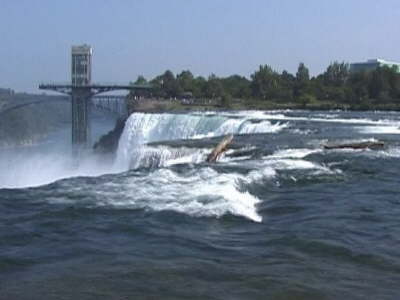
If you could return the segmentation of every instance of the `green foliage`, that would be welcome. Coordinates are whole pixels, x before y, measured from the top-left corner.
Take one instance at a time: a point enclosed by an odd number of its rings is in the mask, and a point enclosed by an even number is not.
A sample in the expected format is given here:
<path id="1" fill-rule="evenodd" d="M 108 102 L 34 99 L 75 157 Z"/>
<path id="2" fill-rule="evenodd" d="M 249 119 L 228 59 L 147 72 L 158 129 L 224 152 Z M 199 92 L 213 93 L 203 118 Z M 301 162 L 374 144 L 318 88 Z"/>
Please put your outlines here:
<path id="1" fill-rule="evenodd" d="M 294 89 L 294 98 L 298 98 L 302 97 L 305 93 L 309 92 L 310 79 L 309 72 L 308 68 L 303 64 L 305 63 L 300 63 L 296 74 Z"/>
<path id="2" fill-rule="evenodd" d="M 316 103 L 316 99 L 317 100 L 315 96 L 310 94 L 302 94 L 298 99 L 299 102 L 303 108 L 306 108 L 307 106 L 308 105 Z"/>
<path id="3" fill-rule="evenodd" d="M 197 98 L 205 98 L 205 92 L 207 84 L 207 80 L 203 77 L 201 76 L 199 76 L 195 78 L 193 82 L 193 88 L 192 86 L 193 92 L 193 96 Z"/>
<path id="4" fill-rule="evenodd" d="M 339 87 L 343 86 L 346 82 L 349 76 L 349 65 L 343 62 L 341 63 L 337 62 L 333 62 L 335 63 L 330 64 L 325 72 L 322 76 L 323 76 L 324 84 L 330 86 L 334 86 Z"/>
<path id="5" fill-rule="evenodd" d="M 400 104 L 400 75 L 395 67 L 381 67 L 371 71 L 350 73 L 348 64 L 344 62 L 333 62 L 327 68 L 325 72 L 315 77 L 310 78 L 309 70 L 304 63 L 300 63 L 295 76 L 284 70 L 281 74 L 268 65 L 262 65 L 248 78 L 238 75 L 233 75 L 223 78 L 211 74 L 207 79 L 201 76 L 196 77 L 188 70 L 184 70 L 176 76 L 169 70 L 149 81 L 153 87 L 152 96 L 164 98 L 183 98 L 189 94 L 198 99 L 220 99 L 223 107 L 231 107 L 232 100 L 245 102 L 250 106 L 256 103 L 278 103 L 282 105 L 290 105 L 294 103 L 303 107 L 319 105 L 323 102 L 327 103 L 327 108 L 336 103 L 340 107 L 353 107 L 357 108 L 370 107 L 374 105 Z M 148 81 L 140 75 L 134 83 L 144 84 Z"/>
<path id="6" fill-rule="evenodd" d="M 238 75 L 233 75 L 226 78 L 222 78 L 221 80 L 224 91 L 235 98 L 240 99 L 247 99 L 251 97 L 251 90 L 250 86 L 251 82 L 246 78 Z"/>
<path id="7" fill-rule="evenodd" d="M 209 77 L 207 82 L 205 86 L 204 96 L 207 98 L 213 99 L 218 98 L 222 96 L 224 90 L 223 87 L 221 80 L 214 74 L 211 74 Z"/>
<path id="8" fill-rule="evenodd" d="M 147 81 L 145 77 L 141 75 L 139 75 L 137 79 L 134 83 L 135 84 L 142 85 L 147 84 Z"/>
<path id="9" fill-rule="evenodd" d="M 178 81 L 170 70 L 168 70 L 163 74 L 158 76 L 151 81 L 151 83 L 154 88 L 154 93 L 157 97 L 172 98 L 179 97 L 182 93 L 183 91 Z"/>
<path id="10" fill-rule="evenodd" d="M 188 70 L 187 71 L 183 71 L 179 74 L 177 76 L 177 78 L 176 78 L 181 89 L 185 92 L 193 92 L 194 90 L 194 77 L 192 73 Z"/>
<path id="11" fill-rule="evenodd" d="M 297 73 L 296 74 L 296 78 L 297 82 L 301 83 L 302 84 L 306 84 L 310 80 L 309 71 L 307 67 L 301 62 L 298 67 Z"/>
<path id="12" fill-rule="evenodd" d="M 231 95 L 227 93 L 223 93 L 223 95 L 221 97 L 221 106 L 224 108 L 230 108 L 232 103 L 232 99 Z"/>
<path id="13" fill-rule="evenodd" d="M 251 85 L 252 92 L 254 96 L 263 99 L 270 100 L 276 97 L 279 89 L 279 74 L 273 70 L 270 66 L 266 65 L 260 65 L 259 70 L 252 74 L 251 77 L 252 80 Z"/>

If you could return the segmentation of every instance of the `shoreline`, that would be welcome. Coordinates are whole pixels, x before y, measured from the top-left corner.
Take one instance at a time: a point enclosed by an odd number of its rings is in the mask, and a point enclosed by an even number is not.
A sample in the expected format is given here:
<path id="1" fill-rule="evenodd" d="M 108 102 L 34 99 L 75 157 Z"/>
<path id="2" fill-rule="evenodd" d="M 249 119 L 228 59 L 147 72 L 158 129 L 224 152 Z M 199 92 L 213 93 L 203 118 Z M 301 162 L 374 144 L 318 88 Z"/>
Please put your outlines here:
<path id="1" fill-rule="evenodd" d="M 229 111 L 252 110 L 299 110 L 322 111 L 331 111 L 335 110 L 346 111 L 360 111 L 364 112 L 369 111 L 400 111 L 400 104 L 390 103 L 375 104 L 371 103 L 360 104 L 354 105 L 324 101 L 320 101 L 304 105 L 303 104 L 290 102 L 286 103 L 279 103 L 271 101 L 253 101 L 249 100 L 237 101 L 228 106 L 221 106 L 214 100 L 212 104 L 187 104 L 177 100 L 168 100 L 144 99 L 139 102 L 132 103 L 128 101 L 128 115 L 135 112 L 150 113 L 179 113 L 215 111 Z"/>

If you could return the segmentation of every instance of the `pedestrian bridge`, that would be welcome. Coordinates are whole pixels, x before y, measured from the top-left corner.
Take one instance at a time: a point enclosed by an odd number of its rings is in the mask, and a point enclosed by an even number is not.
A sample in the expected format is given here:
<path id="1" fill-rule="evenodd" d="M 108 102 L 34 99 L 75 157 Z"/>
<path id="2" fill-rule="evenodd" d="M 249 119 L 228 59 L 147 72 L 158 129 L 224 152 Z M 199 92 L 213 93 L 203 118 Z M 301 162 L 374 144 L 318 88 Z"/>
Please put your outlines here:
<path id="1" fill-rule="evenodd" d="M 125 117 L 128 112 L 127 105 L 126 96 L 122 95 L 104 95 L 100 96 L 95 96 L 90 99 L 90 105 L 93 109 L 109 113 L 117 117 Z M 64 102 L 70 102 L 70 96 L 45 96 L 37 97 L 36 94 L 34 98 L 39 98 L 37 99 L 19 101 L 15 102 L 11 101 L 5 105 L 0 108 L 0 115 L 8 113 L 15 110 L 21 109 L 28 106 L 44 104 L 49 103 L 53 103 L 57 101 Z"/>

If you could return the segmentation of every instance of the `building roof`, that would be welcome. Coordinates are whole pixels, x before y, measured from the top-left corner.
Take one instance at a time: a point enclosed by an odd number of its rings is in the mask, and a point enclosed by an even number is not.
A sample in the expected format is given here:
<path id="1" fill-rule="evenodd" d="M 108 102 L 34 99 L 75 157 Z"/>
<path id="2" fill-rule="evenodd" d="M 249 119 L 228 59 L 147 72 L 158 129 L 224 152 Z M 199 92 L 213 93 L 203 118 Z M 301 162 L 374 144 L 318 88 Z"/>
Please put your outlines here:
<path id="1" fill-rule="evenodd" d="M 72 46 L 72 54 L 92 54 L 92 47 L 86 44 L 82 44 L 84 45 L 78 45 Z"/>
<path id="2" fill-rule="evenodd" d="M 354 64 L 375 64 L 392 65 L 400 65 L 400 62 L 388 61 L 384 59 L 379 58 L 375 58 L 373 59 L 369 59 L 365 62 L 361 62 L 351 63 Z"/>

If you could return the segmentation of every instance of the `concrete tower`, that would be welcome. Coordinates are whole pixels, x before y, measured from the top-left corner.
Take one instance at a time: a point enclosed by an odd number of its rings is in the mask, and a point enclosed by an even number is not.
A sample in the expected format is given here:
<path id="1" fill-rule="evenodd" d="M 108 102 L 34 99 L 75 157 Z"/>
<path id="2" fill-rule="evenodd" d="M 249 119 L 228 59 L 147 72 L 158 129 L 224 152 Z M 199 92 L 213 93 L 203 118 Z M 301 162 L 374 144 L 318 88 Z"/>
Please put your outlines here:
<path id="1" fill-rule="evenodd" d="M 85 44 L 78 46 L 72 46 L 71 53 L 71 67 L 72 99 L 72 143 L 76 149 L 79 148 L 84 148 L 90 145 L 90 99 L 92 95 L 91 89 L 85 87 L 91 86 L 92 48 Z"/>
<path id="2" fill-rule="evenodd" d="M 92 55 L 92 48 L 88 45 L 84 44 L 79 46 L 72 46 L 71 57 L 72 57 L 71 62 L 71 81 L 73 86 L 77 86 L 90 85 L 91 83 L 91 77 Z"/>

